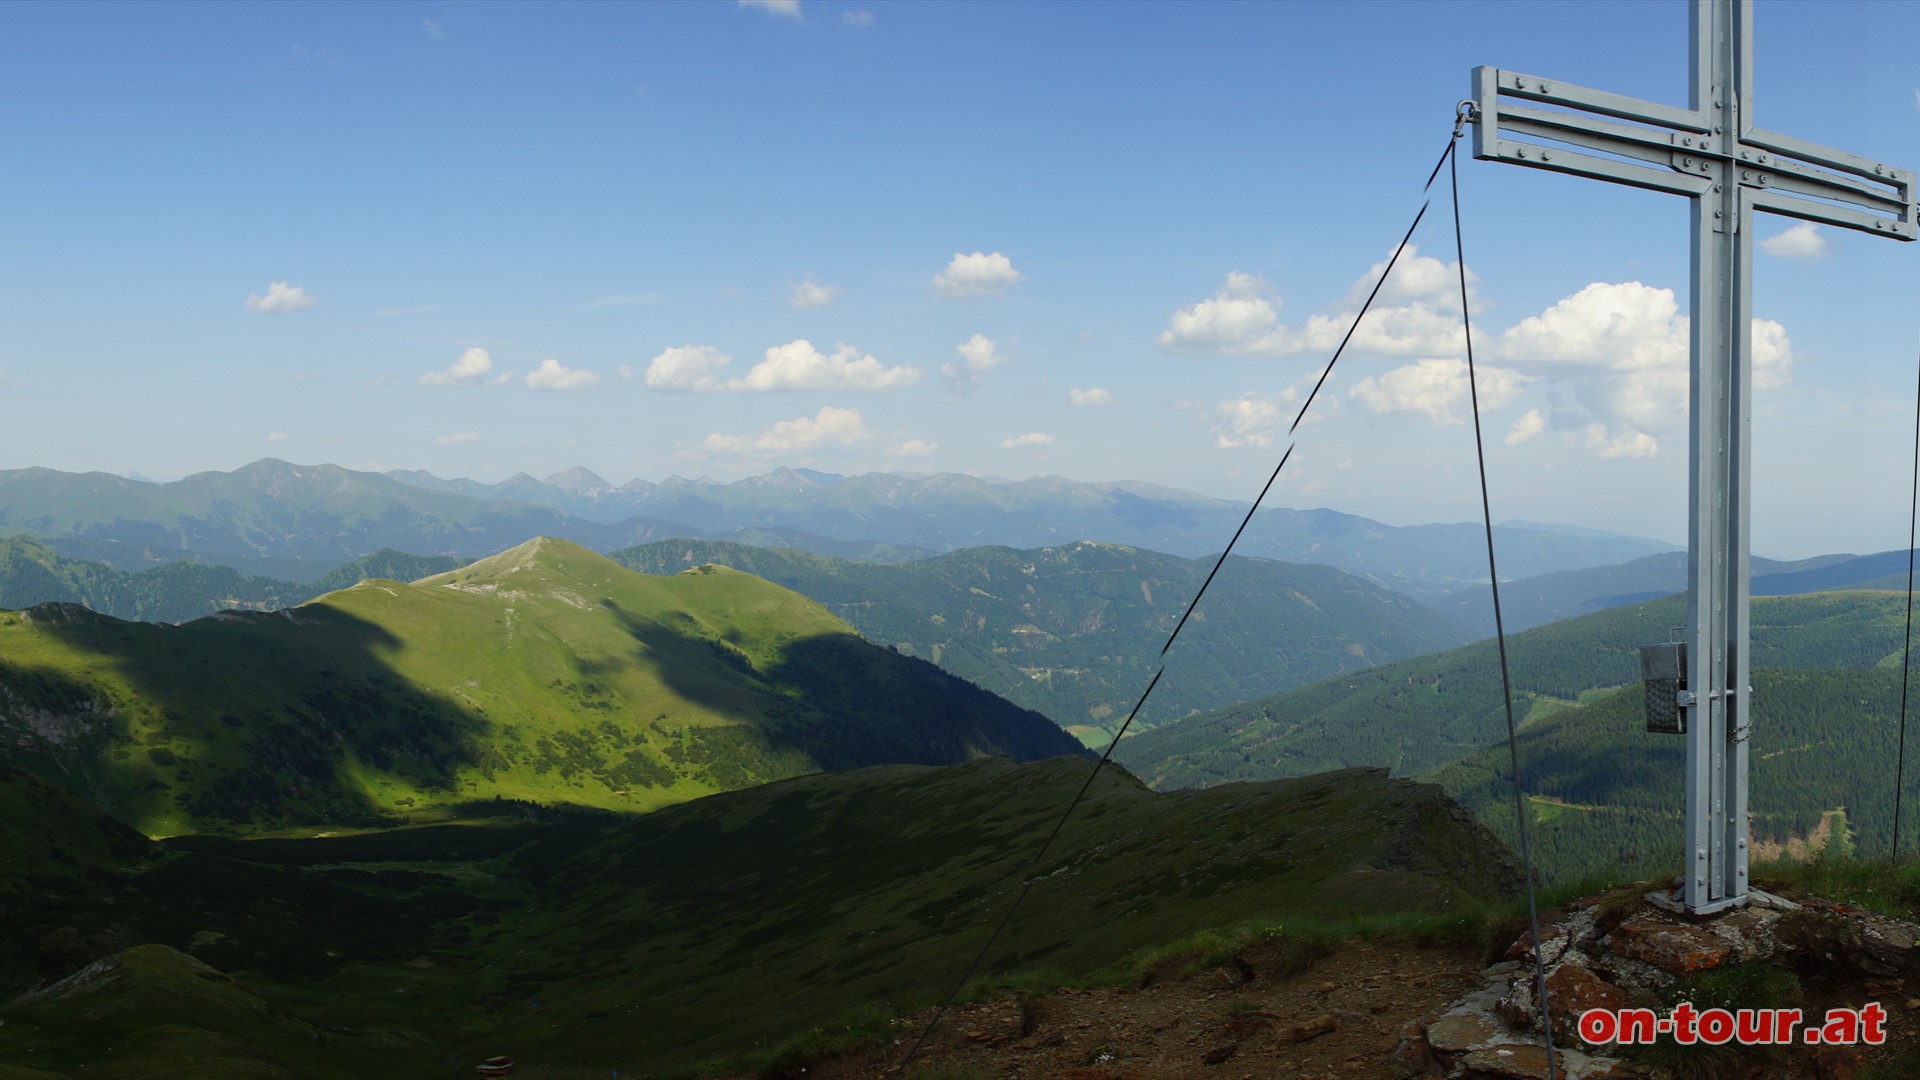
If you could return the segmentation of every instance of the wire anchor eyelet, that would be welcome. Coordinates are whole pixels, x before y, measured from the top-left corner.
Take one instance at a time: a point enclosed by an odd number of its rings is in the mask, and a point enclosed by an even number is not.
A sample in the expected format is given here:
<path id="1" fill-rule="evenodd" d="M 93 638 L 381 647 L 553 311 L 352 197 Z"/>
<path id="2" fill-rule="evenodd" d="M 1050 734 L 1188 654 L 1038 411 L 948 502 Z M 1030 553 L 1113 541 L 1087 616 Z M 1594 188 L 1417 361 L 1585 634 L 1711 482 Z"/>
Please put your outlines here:
<path id="1" fill-rule="evenodd" d="M 1463 136 L 1466 123 L 1477 121 L 1477 108 L 1473 99 L 1463 99 L 1456 106 L 1456 120 L 1453 132 L 1453 138 L 1457 139 Z"/>

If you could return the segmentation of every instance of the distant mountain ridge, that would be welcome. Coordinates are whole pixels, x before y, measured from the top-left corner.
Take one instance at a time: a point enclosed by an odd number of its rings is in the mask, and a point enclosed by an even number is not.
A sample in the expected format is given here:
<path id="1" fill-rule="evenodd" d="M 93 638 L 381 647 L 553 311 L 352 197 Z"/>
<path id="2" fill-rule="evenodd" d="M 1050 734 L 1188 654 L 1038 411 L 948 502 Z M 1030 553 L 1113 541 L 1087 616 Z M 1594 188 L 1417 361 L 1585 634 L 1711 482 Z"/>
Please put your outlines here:
<path id="1" fill-rule="evenodd" d="M 0 535 L 24 531 L 60 548 L 83 544 L 85 556 L 128 568 L 181 559 L 310 560 L 333 566 L 384 547 L 429 555 L 476 558 L 537 535 L 558 536 L 600 551 L 676 537 L 780 543 L 834 555 L 890 560 L 983 545 L 1040 548 L 1090 539 L 1194 558 L 1219 552 L 1245 515 L 1243 505 L 1139 482 L 1081 482 L 1053 476 L 1011 482 L 957 474 L 844 476 L 789 468 L 731 483 L 670 478 L 657 484 L 636 481 L 617 487 L 581 467 L 541 480 L 520 474 L 494 485 L 418 472 L 375 473 L 263 459 L 229 473 L 206 472 L 161 485 L 100 473 L 72 474 L 41 468 L 0 471 Z M 1266 509 L 1239 545 L 1241 555 L 1333 566 L 1396 591 L 1429 597 L 1484 581 L 1484 534 L 1476 524 L 1437 524 L 1396 527 L 1327 509 Z M 1497 526 L 1503 570 L 1516 577 L 1616 563 L 1671 548 L 1659 541 Z"/>
<path id="2" fill-rule="evenodd" d="M 637 480 L 616 486 L 581 467 L 539 481 L 522 473 L 493 485 L 416 471 L 387 474 L 405 482 L 476 497 L 539 503 L 591 520 L 613 521 L 636 515 L 682 523 L 720 540 L 739 530 L 778 528 L 843 540 L 869 540 L 938 552 L 988 545 L 1036 549 L 1089 539 L 1191 557 L 1218 553 L 1246 512 L 1243 504 L 1141 481 L 1085 482 L 1052 476 L 1016 481 L 951 474 L 865 474 L 850 476 L 787 468 L 733 482 L 671 478 L 658 483 Z M 1268 507 L 1241 543 L 1240 554 L 1337 567 L 1391 589 L 1429 594 L 1485 580 L 1484 534 L 1476 524 L 1392 526 L 1332 510 Z M 1567 526 L 1510 523 L 1496 527 L 1503 567 L 1514 577 L 1614 563 L 1673 548 L 1662 542 Z"/>
<path id="3" fill-rule="evenodd" d="M 669 540 L 614 552 L 611 559 L 646 573 L 674 573 L 705 562 L 734 566 L 814 598 L 875 642 L 920 656 L 1104 745 L 1153 673 L 1153 660 L 1214 562 L 1089 541 L 1033 550 L 974 547 L 900 565 L 869 565 L 800 552 L 694 540 Z M 1452 623 L 1404 595 L 1393 593 L 1335 568 L 1235 557 L 1226 562 L 1208 598 L 1185 628 L 1154 698 L 1133 727 L 1136 731 L 1198 710 L 1222 707 L 1330 675 L 1463 644 L 1468 638 Z"/>
<path id="4" fill-rule="evenodd" d="M 1687 553 L 1679 551 L 1651 555 L 1616 565 L 1583 568 L 1501 582 L 1502 618 L 1507 631 L 1513 632 L 1677 593 L 1686 589 Z M 1832 554 L 1791 561 L 1751 558 L 1751 589 L 1753 596 L 1784 596 L 1839 589 L 1905 589 L 1909 553 L 1903 549 L 1864 556 Z M 1490 594 L 1484 585 L 1431 599 L 1428 604 L 1478 635 L 1491 636 L 1494 631 Z"/>

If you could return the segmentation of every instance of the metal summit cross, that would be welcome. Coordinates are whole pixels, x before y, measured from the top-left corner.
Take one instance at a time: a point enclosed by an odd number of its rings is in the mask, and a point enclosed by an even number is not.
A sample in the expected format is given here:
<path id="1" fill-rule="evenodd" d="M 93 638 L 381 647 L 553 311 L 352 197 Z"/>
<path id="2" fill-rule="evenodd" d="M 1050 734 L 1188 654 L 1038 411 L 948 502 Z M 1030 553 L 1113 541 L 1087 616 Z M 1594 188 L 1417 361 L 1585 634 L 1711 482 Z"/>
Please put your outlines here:
<path id="1" fill-rule="evenodd" d="M 1690 107 L 1682 109 L 1487 66 L 1473 71 L 1474 156 L 1688 196 L 1692 208 L 1689 592 L 1686 650 L 1667 652 L 1670 698 L 1649 689 L 1649 726 L 1663 710 L 1686 735 L 1686 863 L 1681 901 L 1689 914 L 1710 914 L 1748 903 L 1748 741 L 1750 734 L 1749 578 L 1752 222 L 1756 209 L 1908 241 L 1916 239 L 1915 173 L 1752 126 L 1752 0 L 1695 0 L 1690 37 Z"/>

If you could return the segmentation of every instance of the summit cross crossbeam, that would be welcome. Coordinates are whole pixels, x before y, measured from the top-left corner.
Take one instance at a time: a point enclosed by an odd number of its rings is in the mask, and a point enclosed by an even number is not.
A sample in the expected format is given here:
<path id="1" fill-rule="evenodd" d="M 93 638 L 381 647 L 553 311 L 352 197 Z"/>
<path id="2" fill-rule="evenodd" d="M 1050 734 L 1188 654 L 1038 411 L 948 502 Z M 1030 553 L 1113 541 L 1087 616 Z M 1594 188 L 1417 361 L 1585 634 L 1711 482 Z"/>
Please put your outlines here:
<path id="1" fill-rule="evenodd" d="M 1748 741 L 1750 734 L 1750 474 L 1752 221 L 1759 210 L 1908 241 L 1917 238 L 1914 172 L 1755 127 L 1752 122 L 1752 0 L 1695 0 L 1690 33 L 1690 106 L 1684 109 L 1485 66 L 1473 70 L 1474 156 L 1688 196 L 1692 213 L 1690 434 L 1691 446 L 1687 670 L 1676 700 L 1686 735 L 1686 859 L 1682 904 L 1688 913 L 1709 914 L 1748 903 Z"/>

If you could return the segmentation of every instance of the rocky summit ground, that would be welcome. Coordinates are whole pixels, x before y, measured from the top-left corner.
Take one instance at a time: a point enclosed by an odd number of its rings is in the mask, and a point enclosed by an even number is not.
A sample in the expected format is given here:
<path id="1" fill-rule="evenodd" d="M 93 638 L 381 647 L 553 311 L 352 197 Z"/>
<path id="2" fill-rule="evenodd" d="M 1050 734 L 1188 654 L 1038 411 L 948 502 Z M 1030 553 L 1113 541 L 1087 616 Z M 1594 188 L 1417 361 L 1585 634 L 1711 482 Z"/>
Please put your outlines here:
<path id="1" fill-rule="evenodd" d="M 1502 957 L 1468 945 L 1363 938 L 1307 951 L 1285 944 L 1257 943 L 1202 971 L 1170 961 L 1131 987 L 1059 990 L 955 1006 L 904 1071 L 902 1058 L 931 1018 L 931 1010 L 898 1020 L 893 1036 L 862 1048 L 760 1074 L 762 1080 L 867 1080 L 895 1076 L 948 1080 L 1178 1080 L 1182 1078 L 1336 1080 L 1360 1077 L 1399 1080 L 1548 1080 L 1537 1020 L 1512 1004 L 1531 1001 L 1532 951 L 1524 934 Z M 1571 1080 L 1889 1080 L 1920 1075 L 1920 955 L 1911 926 L 1813 899 L 1796 911 L 1743 912 L 1721 928 L 1650 910 L 1624 895 L 1588 899 L 1545 918 L 1550 993 L 1565 989 L 1568 1007 L 1585 1002 L 1653 1006 L 1684 996 L 1739 1005 L 1798 1007 L 1816 1019 L 1830 1008 L 1879 1001 L 1889 1014 L 1886 1045 L 1750 1049 L 1664 1046 L 1633 1054 L 1580 1045 L 1561 1023 L 1559 1074 Z M 1661 947 L 1674 944 L 1671 979 L 1659 985 Z M 1484 1018 L 1492 1023 L 1484 1039 L 1461 1032 Z"/>
<path id="2" fill-rule="evenodd" d="M 1087 1080 L 1166 1080 L 1205 1076 L 1228 1078 L 1348 1078 L 1392 1075 L 1389 1059 L 1407 1019 L 1435 1013 L 1481 981 L 1482 959 L 1473 949 L 1360 940 L 1309 963 L 1302 971 L 1297 953 L 1270 945 L 1253 945 L 1223 964 L 1191 976 L 1148 978 L 1140 988 L 1061 990 L 1040 997 L 961 1005 L 951 1010 L 904 1075 L 937 1069 L 936 1075 Z M 932 1014 L 925 1012 L 902 1019 L 892 1042 L 791 1070 L 783 1075 L 831 1080 L 867 1080 L 892 1073 Z"/>

